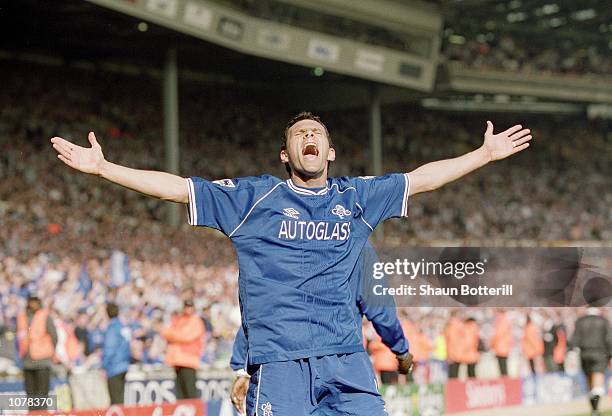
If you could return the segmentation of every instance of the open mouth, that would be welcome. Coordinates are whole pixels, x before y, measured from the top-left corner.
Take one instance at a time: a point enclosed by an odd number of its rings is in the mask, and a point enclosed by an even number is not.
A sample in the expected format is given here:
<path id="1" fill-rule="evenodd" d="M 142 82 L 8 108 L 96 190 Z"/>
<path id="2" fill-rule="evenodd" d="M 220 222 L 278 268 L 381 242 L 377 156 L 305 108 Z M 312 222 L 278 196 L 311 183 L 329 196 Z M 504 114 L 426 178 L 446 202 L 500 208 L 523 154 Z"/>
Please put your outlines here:
<path id="1" fill-rule="evenodd" d="M 302 152 L 304 156 L 308 155 L 317 156 L 319 155 L 319 152 L 317 147 L 315 143 L 309 143 L 305 145 Z"/>

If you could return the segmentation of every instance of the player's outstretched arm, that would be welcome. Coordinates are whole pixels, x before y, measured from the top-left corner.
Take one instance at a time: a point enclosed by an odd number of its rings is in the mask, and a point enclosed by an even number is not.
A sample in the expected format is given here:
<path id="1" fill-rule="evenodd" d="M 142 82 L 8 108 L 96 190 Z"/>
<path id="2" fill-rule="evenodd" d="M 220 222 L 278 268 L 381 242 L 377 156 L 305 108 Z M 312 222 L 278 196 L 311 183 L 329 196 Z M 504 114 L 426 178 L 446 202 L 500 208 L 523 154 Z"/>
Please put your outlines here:
<path id="1" fill-rule="evenodd" d="M 523 129 L 521 125 L 517 125 L 497 134 L 493 134 L 493 124 L 487 120 L 487 127 L 484 137 L 484 144 L 476 150 L 456 158 L 443 160 L 429 163 L 422 166 L 409 173 L 410 181 L 410 195 L 434 190 L 467 174 L 483 166 L 492 161 L 503 159 L 524 150 L 529 147 L 529 142 L 532 138 L 529 129 Z"/>
<path id="2" fill-rule="evenodd" d="M 188 203 L 188 190 L 187 179 L 169 173 L 134 169 L 112 163 L 106 160 L 93 132 L 89 132 L 88 139 L 92 147 L 88 148 L 79 146 L 59 137 L 52 137 L 53 148 L 58 152 L 58 158 L 73 169 L 102 177 L 112 182 L 153 197 L 165 200 L 181 203 Z"/>

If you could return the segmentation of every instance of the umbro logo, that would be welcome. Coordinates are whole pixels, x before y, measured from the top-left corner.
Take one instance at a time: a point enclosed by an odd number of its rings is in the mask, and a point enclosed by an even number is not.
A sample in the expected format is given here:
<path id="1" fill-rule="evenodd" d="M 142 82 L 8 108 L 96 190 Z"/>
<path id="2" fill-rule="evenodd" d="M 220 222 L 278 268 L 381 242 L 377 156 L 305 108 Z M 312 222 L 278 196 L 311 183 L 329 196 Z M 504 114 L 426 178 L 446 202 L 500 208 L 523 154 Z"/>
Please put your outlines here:
<path id="1" fill-rule="evenodd" d="M 261 405 L 261 409 L 263 412 L 263 416 L 273 416 L 272 407 L 270 402 L 268 402 Z"/>
<path id="2" fill-rule="evenodd" d="M 221 186 L 228 187 L 235 187 L 235 186 L 234 182 L 230 179 L 222 179 L 220 180 L 216 180 L 211 182 Z"/>
<path id="3" fill-rule="evenodd" d="M 341 220 L 342 219 L 346 216 L 347 216 L 351 215 L 351 211 L 350 211 L 346 209 L 342 206 L 338 204 L 332 209 L 331 213 L 338 216 Z"/>
<path id="4" fill-rule="evenodd" d="M 299 216 L 300 214 L 296 209 L 292 208 L 284 208 L 283 211 L 284 215 L 295 219 L 299 219 Z"/>

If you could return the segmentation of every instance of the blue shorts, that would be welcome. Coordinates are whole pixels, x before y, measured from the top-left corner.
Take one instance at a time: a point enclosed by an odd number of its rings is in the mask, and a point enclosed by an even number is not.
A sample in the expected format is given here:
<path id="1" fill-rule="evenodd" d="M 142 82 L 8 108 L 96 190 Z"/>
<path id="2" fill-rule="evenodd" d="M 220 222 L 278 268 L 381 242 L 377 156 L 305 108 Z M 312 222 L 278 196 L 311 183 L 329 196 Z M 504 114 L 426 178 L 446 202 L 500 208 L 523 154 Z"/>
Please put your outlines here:
<path id="1" fill-rule="evenodd" d="M 377 388 L 376 380 L 369 357 L 364 351 L 356 353 L 315 357 L 291 361 L 274 362 L 250 366 L 248 372 L 252 374 L 246 400 L 248 416 L 315 416 L 340 415 L 387 416 L 382 398 Z"/>

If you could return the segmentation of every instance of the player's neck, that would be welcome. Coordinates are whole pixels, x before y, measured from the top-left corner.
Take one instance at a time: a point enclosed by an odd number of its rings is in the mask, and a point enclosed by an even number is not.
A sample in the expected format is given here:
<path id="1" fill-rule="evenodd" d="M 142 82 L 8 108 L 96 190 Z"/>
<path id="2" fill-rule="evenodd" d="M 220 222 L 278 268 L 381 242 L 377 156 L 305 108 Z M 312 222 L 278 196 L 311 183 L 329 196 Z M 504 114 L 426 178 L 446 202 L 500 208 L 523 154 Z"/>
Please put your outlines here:
<path id="1" fill-rule="evenodd" d="M 292 181 L 295 185 L 306 188 L 322 188 L 327 186 L 327 175 L 323 174 L 318 177 L 303 177 L 295 173 L 292 173 L 291 178 Z"/>

